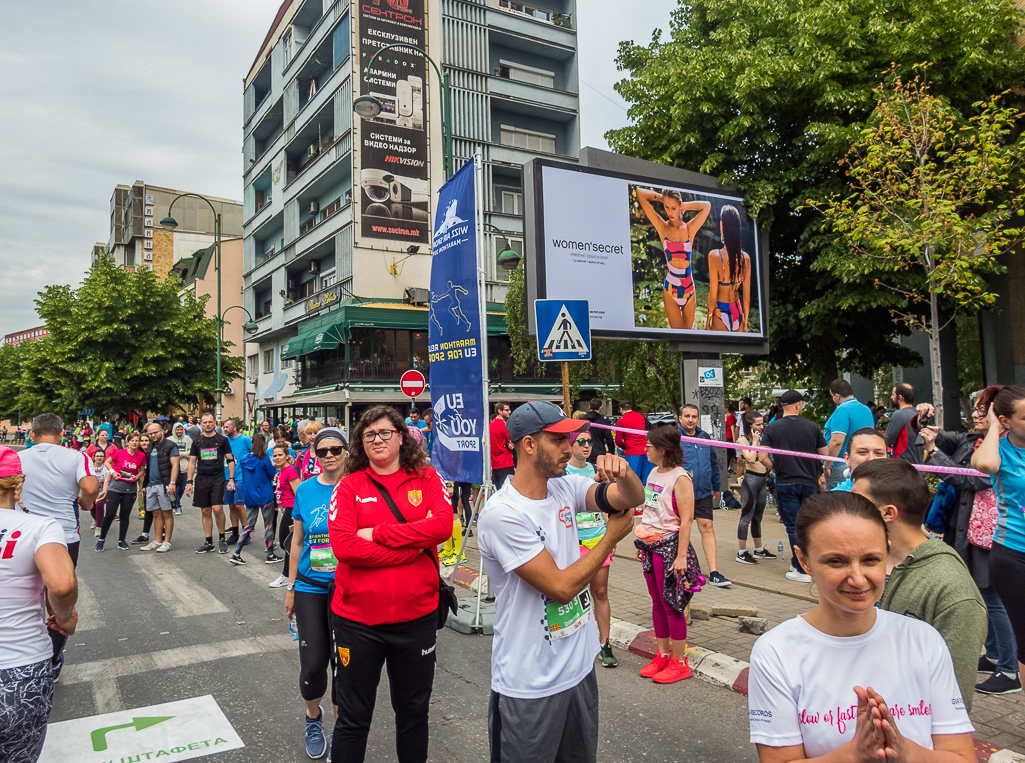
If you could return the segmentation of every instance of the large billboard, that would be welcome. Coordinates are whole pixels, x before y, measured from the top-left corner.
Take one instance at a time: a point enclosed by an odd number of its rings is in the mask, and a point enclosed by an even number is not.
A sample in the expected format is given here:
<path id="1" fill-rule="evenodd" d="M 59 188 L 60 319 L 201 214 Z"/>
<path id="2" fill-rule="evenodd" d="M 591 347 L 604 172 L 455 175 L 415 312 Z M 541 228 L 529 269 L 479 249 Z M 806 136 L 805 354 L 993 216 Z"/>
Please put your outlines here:
<path id="1" fill-rule="evenodd" d="M 360 95 L 373 95 L 381 103 L 382 111 L 376 118 L 364 120 L 360 126 L 360 204 L 362 237 L 413 243 L 428 243 L 430 239 L 429 210 L 430 190 L 427 130 L 428 126 L 428 107 L 426 95 L 427 61 L 419 52 L 405 47 L 393 48 L 379 55 L 368 75 L 365 70 L 375 53 L 389 44 L 406 43 L 427 51 L 425 0 L 362 0 L 357 3 L 359 23 L 358 56 Z"/>
<path id="2" fill-rule="evenodd" d="M 532 298 L 589 300 L 592 334 L 601 338 L 711 341 L 724 344 L 762 344 L 767 340 L 766 285 L 764 278 L 762 242 L 755 222 L 749 215 L 741 197 L 717 191 L 603 170 L 535 160 L 525 178 L 528 216 L 527 275 Z"/>

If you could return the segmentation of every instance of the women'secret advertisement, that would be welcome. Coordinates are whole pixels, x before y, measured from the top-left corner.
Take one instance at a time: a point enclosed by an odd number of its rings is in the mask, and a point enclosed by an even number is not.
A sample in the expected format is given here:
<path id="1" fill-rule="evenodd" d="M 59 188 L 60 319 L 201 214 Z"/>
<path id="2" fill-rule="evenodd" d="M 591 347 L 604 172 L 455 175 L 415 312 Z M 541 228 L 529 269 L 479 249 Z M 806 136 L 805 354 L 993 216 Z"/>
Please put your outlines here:
<path id="1" fill-rule="evenodd" d="M 764 337 L 757 227 L 746 211 L 741 198 L 546 166 L 542 168 L 542 201 L 545 298 L 589 300 L 591 329 L 599 335 L 627 337 L 666 333 L 666 340 L 680 334 Z"/>

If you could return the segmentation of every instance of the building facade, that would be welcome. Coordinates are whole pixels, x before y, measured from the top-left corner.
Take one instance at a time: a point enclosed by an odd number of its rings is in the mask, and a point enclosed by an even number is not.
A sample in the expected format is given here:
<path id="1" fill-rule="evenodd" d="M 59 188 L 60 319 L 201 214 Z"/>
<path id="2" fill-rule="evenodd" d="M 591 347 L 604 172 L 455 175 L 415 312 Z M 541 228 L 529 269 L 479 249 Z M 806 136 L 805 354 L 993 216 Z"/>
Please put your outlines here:
<path id="1" fill-rule="evenodd" d="M 44 325 L 38 327 L 8 334 L 4 336 L 3 345 L 19 345 L 26 341 L 38 340 L 50 336 L 48 328 Z"/>
<path id="2" fill-rule="evenodd" d="M 451 80 L 454 169 L 480 151 L 484 161 L 488 326 L 493 399 L 559 398 L 557 369 L 540 369 L 523 377 L 513 373 L 504 321 L 505 274 L 497 265 L 497 253 L 508 247 L 522 252 L 522 164 L 537 155 L 575 161 L 579 149 L 577 52 L 574 0 L 551 0 L 529 5 L 503 0 L 284 0 L 245 80 L 243 127 L 244 223 L 244 300 L 260 327 L 247 358 L 248 389 L 255 392 L 258 414 L 283 419 L 305 410 L 326 418 L 351 419 L 364 406 L 379 402 L 400 403 L 398 377 L 413 367 L 428 373 L 427 327 L 433 199 L 444 180 L 440 82 L 431 63 L 407 48 L 384 50 L 366 75 L 372 55 L 400 39 L 424 48 Z M 363 120 L 353 112 L 354 99 L 373 95 L 381 113 Z"/>

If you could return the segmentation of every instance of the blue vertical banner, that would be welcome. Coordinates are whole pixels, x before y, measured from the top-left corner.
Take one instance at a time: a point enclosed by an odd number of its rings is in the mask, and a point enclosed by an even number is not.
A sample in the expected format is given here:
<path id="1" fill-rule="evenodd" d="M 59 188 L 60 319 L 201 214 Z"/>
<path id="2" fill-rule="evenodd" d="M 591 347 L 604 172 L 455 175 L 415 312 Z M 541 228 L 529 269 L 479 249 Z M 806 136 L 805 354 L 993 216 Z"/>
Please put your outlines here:
<path id="1" fill-rule="evenodd" d="M 448 480 L 481 484 L 484 472 L 482 439 L 486 421 L 482 385 L 482 333 L 477 273 L 476 191 L 474 162 L 469 161 L 440 189 L 433 235 L 428 342 L 430 363 L 429 376 L 435 432 L 431 456 L 434 467 Z"/>

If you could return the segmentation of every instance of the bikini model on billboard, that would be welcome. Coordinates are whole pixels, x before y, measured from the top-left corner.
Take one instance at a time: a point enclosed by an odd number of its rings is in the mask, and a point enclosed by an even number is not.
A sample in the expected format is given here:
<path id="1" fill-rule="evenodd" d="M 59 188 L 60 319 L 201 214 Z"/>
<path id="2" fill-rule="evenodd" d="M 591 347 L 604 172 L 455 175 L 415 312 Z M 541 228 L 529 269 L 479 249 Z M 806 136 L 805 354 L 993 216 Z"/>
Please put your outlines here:
<path id="1" fill-rule="evenodd" d="M 731 205 L 724 205 L 720 211 L 720 230 L 723 247 L 709 252 L 707 259 L 709 270 L 708 316 L 705 329 L 744 333 L 748 332 L 748 317 L 750 305 L 750 256 L 741 249 L 741 225 L 739 211 Z"/>
<path id="2" fill-rule="evenodd" d="M 689 329 L 693 327 L 696 302 L 694 284 L 691 271 L 692 240 L 705 221 L 711 209 L 710 203 L 705 201 L 695 201 L 684 203 L 680 191 L 665 189 L 660 192 L 644 188 L 637 188 L 636 193 L 639 204 L 650 222 L 656 230 L 662 243 L 668 271 L 663 284 L 665 309 L 670 329 Z M 668 219 L 663 219 L 655 210 L 651 203 L 656 200 L 660 201 Z M 684 212 L 695 212 L 694 216 L 686 223 L 682 219 Z"/>

